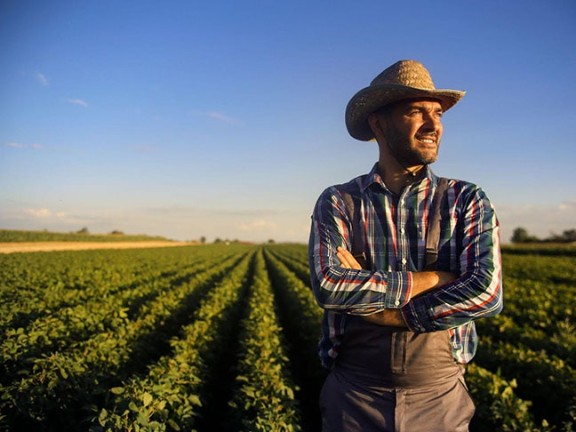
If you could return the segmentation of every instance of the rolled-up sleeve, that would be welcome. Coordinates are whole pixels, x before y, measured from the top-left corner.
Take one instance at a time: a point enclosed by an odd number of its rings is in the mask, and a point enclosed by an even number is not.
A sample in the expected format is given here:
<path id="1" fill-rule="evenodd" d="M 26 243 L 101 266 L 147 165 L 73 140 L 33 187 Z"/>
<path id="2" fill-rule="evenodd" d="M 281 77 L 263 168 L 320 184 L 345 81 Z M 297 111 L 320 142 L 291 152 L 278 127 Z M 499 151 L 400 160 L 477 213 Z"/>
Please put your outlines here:
<path id="1" fill-rule="evenodd" d="M 385 272 L 379 271 L 348 269 L 341 266 L 336 254 L 338 246 L 352 251 L 351 237 L 352 225 L 340 193 L 334 186 L 324 191 L 318 200 L 313 212 L 309 244 L 309 258 L 311 281 L 316 300 L 323 309 L 335 312 L 363 315 L 391 308 L 400 308 L 406 305 L 410 299 L 413 278 L 411 272 L 393 271 Z"/>

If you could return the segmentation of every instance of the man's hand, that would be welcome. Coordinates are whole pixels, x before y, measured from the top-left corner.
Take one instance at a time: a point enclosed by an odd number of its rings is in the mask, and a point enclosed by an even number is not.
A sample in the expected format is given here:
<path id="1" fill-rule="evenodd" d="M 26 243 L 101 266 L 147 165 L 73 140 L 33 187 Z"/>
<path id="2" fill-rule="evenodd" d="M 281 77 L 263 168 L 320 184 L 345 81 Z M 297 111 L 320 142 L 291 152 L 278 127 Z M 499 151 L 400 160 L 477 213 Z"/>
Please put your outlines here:
<path id="1" fill-rule="evenodd" d="M 457 279 L 457 275 L 449 272 L 439 271 L 425 271 L 421 272 L 412 272 L 413 283 L 412 286 L 412 298 L 422 294 L 447 284 Z M 367 321 L 382 325 L 400 327 L 407 327 L 399 309 L 386 309 L 386 310 L 363 317 Z M 352 269 L 362 269 L 362 267 L 350 252 L 342 247 L 337 247 L 337 256 L 342 267 Z"/>
<path id="2" fill-rule="evenodd" d="M 399 309 L 388 309 L 361 317 L 366 321 L 383 326 L 406 327 L 406 325 Z M 341 247 L 337 247 L 337 256 L 342 267 L 352 269 L 363 269 L 353 255 L 349 251 Z"/>
<path id="3" fill-rule="evenodd" d="M 342 267 L 352 269 L 362 269 L 361 265 L 358 262 L 355 258 L 349 251 L 342 247 L 337 247 L 337 256 L 340 262 Z"/>

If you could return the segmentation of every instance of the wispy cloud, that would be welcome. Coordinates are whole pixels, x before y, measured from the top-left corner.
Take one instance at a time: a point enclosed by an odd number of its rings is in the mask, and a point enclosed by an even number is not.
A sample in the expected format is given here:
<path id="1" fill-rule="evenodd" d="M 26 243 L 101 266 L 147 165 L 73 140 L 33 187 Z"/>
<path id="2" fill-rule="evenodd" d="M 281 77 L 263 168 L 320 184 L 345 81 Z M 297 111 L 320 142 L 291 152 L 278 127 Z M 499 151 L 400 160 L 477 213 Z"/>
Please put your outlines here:
<path id="1" fill-rule="evenodd" d="M 157 151 L 157 149 L 155 146 L 147 144 L 138 144 L 133 146 L 132 147 L 133 151 L 137 152 L 135 153 L 148 154 L 153 153 Z"/>
<path id="2" fill-rule="evenodd" d="M 48 86 L 50 83 L 48 78 L 43 74 L 39 72 L 35 72 L 34 76 L 37 82 L 43 86 Z"/>
<path id="3" fill-rule="evenodd" d="M 210 118 L 216 121 L 232 125 L 238 125 L 242 123 L 239 119 L 232 117 L 229 116 L 220 112 L 212 111 L 211 112 L 207 112 L 206 115 Z"/>
<path id="4" fill-rule="evenodd" d="M 561 210 L 571 210 L 576 209 L 576 198 L 572 198 L 560 203 L 559 208 Z"/>
<path id="5" fill-rule="evenodd" d="M 4 146 L 16 149 L 23 149 L 30 148 L 35 150 L 39 150 L 44 148 L 44 146 L 40 144 L 32 143 L 34 144 L 29 144 L 14 142 L 9 142 L 5 144 L 4 145 Z"/>
<path id="6" fill-rule="evenodd" d="M 249 222 L 240 224 L 240 229 L 244 231 L 264 230 L 271 229 L 275 229 L 277 226 L 277 224 L 272 222 L 261 219 L 257 220 L 256 220 Z"/>
<path id="7" fill-rule="evenodd" d="M 86 108 L 88 107 L 88 103 L 85 101 L 81 99 L 75 98 L 68 98 L 66 101 L 71 104 L 76 105 L 81 107 Z"/>
<path id="8" fill-rule="evenodd" d="M 55 212 L 47 208 L 29 208 L 24 210 L 24 213 L 34 218 L 39 219 L 45 219 L 56 218 L 60 219 L 66 217 L 66 214 L 63 212 Z"/>
<path id="9" fill-rule="evenodd" d="M 138 208 L 123 206 L 103 208 L 76 208 L 73 203 L 37 203 L 0 199 L 0 226 L 16 229 L 31 229 L 36 230 L 47 229 L 51 231 L 64 232 L 76 231 L 82 227 L 88 227 L 91 233 L 104 233 L 119 229 L 125 232 L 155 234 L 182 240 L 197 239 L 203 236 L 209 239 L 237 239 L 258 242 L 263 242 L 272 239 L 276 241 L 294 241 L 307 242 L 309 230 L 309 218 L 307 213 L 285 211 L 279 213 L 274 210 L 262 210 L 259 215 L 256 210 L 246 210 L 206 208 L 202 209 L 191 206 L 165 206 Z"/>

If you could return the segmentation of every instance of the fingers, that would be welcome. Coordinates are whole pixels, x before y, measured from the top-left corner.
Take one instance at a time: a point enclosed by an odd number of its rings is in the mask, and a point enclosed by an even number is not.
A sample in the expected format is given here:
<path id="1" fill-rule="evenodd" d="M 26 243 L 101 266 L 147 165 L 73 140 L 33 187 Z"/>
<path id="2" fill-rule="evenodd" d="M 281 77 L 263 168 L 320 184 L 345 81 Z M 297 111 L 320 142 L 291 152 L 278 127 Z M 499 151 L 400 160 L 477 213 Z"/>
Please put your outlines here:
<path id="1" fill-rule="evenodd" d="M 337 251 L 337 257 L 339 260 L 342 267 L 352 269 L 361 269 L 362 267 L 350 252 L 344 248 L 338 246 Z"/>

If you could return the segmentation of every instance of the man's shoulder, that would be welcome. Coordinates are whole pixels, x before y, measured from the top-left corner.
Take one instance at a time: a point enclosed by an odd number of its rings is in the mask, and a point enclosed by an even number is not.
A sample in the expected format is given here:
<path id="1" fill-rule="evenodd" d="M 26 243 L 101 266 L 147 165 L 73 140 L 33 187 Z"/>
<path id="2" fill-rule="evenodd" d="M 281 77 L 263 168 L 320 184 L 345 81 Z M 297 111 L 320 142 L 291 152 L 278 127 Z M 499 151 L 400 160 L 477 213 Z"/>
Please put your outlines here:
<path id="1" fill-rule="evenodd" d="M 364 191 L 365 185 L 369 178 L 369 174 L 365 174 L 354 178 L 344 183 L 337 184 L 327 187 L 320 195 L 316 203 L 316 209 L 329 208 L 338 208 L 343 211 L 344 207 L 348 209 L 355 207 L 362 198 Z"/>
<path id="2" fill-rule="evenodd" d="M 449 188 L 462 192 L 468 193 L 473 192 L 473 193 L 482 189 L 478 185 L 470 181 L 454 178 L 444 177 L 448 184 Z M 442 176 L 437 176 L 437 183 L 442 179 Z"/>
<path id="3" fill-rule="evenodd" d="M 474 201 L 484 201 L 489 202 L 489 199 L 484 190 L 480 186 L 475 183 L 470 181 L 452 178 L 447 178 L 448 184 L 448 189 L 451 190 L 456 202 L 459 202 L 464 205 Z"/>
<path id="4" fill-rule="evenodd" d="M 324 192 L 325 194 L 336 195 L 349 195 L 356 196 L 362 193 L 367 183 L 369 178 L 369 174 L 365 174 L 356 177 L 346 182 L 338 184 L 333 185 L 327 188 Z"/>

